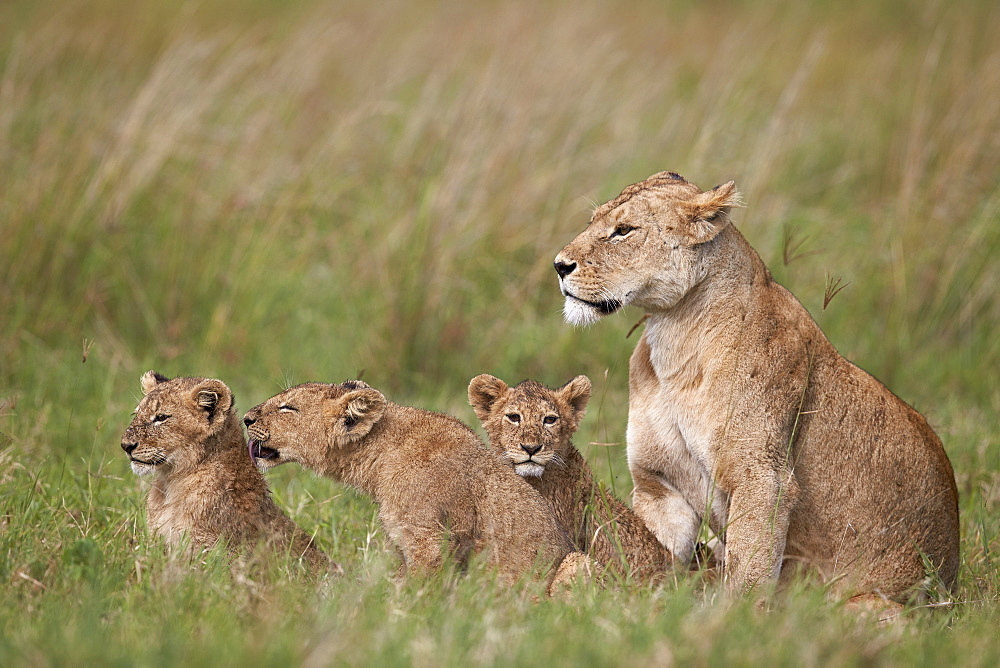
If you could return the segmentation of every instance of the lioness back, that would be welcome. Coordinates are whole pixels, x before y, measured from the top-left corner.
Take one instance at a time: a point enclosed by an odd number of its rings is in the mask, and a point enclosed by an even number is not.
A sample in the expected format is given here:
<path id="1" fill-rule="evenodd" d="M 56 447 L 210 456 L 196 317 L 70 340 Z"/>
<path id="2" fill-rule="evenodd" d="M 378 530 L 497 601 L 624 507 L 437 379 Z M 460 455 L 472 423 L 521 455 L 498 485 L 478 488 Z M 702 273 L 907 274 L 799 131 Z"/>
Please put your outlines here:
<path id="1" fill-rule="evenodd" d="M 958 569 L 958 505 L 954 474 L 943 447 L 924 419 L 875 379 L 840 356 L 799 302 L 776 282 L 728 216 L 740 200 L 733 181 L 704 192 L 675 173 L 663 172 L 625 188 L 617 198 L 596 208 L 589 226 L 558 254 L 555 261 L 568 321 L 587 324 L 630 304 L 647 310 L 646 326 L 629 363 L 628 457 L 635 488 L 634 508 L 661 542 L 679 559 L 689 558 L 703 520 L 723 539 L 726 581 L 733 590 L 745 591 L 774 582 L 790 563 L 820 573 L 838 594 L 851 595 L 876 592 L 902 601 L 934 575 L 951 588 Z"/>
<path id="2" fill-rule="evenodd" d="M 539 565 L 548 570 L 572 550 L 542 497 L 486 449 L 473 431 L 453 417 L 388 402 L 380 392 L 357 380 L 338 384 L 309 383 L 288 389 L 249 411 L 245 419 L 251 439 L 251 449 L 259 466 L 266 468 L 294 461 L 321 474 L 350 485 L 371 496 L 379 507 L 379 517 L 391 542 L 401 551 L 407 570 L 431 570 L 439 568 L 447 555 L 463 563 L 473 554 L 482 554 L 508 581 L 518 579 Z"/>
<path id="3" fill-rule="evenodd" d="M 231 391 L 220 380 L 200 378 L 178 378 L 170 380 L 152 371 L 142 377 L 144 396 L 137 408 L 134 419 L 123 435 L 122 446 L 136 475 L 152 475 L 152 483 L 147 498 L 147 523 L 151 531 L 173 544 L 188 538 L 194 551 L 209 548 L 221 540 L 232 550 L 252 549 L 262 544 L 272 551 L 287 551 L 306 562 L 314 572 L 340 569 L 312 544 L 311 540 L 273 501 L 266 483 L 249 456 Z"/>
<path id="4" fill-rule="evenodd" d="M 469 388 L 469 400 L 488 435 L 491 446 L 534 488 L 550 503 L 560 525 L 573 541 L 576 550 L 592 555 L 599 567 L 626 576 L 647 579 L 663 574 L 672 561 L 669 553 L 636 515 L 609 491 L 595 482 L 586 460 L 571 442 L 585 412 L 592 386 L 587 376 L 579 376 L 560 388 L 553 390 L 530 379 L 510 388 L 499 378 L 485 374 L 472 379 Z"/>

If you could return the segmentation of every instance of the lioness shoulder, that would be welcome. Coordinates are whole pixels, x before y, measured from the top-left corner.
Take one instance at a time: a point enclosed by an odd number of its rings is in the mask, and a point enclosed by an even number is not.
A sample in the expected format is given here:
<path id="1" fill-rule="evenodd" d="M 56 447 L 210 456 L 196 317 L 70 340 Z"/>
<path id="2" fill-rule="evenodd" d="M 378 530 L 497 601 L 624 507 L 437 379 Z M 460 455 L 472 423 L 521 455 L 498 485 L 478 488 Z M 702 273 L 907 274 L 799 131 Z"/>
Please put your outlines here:
<path id="1" fill-rule="evenodd" d="M 634 507 L 661 542 L 682 560 L 691 555 L 703 518 L 724 541 L 725 576 L 732 590 L 745 591 L 780 577 L 788 560 L 820 573 L 842 595 L 880 594 L 903 600 L 931 574 L 951 588 L 958 568 L 958 512 L 955 476 L 942 444 L 922 416 L 868 374 L 839 355 L 801 304 L 775 280 L 730 219 L 730 209 L 740 201 L 733 181 L 704 192 L 675 173 L 663 172 L 625 188 L 618 197 L 596 208 L 588 227 L 556 255 L 555 264 L 569 322 L 586 324 L 630 304 L 647 311 L 646 327 L 630 360 L 628 459 L 635 486 Z"/>
<path id="2" fill-rule="evenodd" d="M 572 443 L 572 438 L 584 416 L 591 392 L 591 381 L 581 374 L 555 391 L 531 379 L 511 387 L 493 375 L 483 374 L 472 379 L 468 390 L 469 400 L 488 435 L 490 444 L 514 469 L 552 505 L 557 520 L 573 541 L 576 550 L 592 555 L 599 567 L 623 576 L 647 580 L 663 574 L 673 561 L 669 553 L 636 515 L 607 489 L 595 482 L 587 461 Z"/>
<path id="3" fill-rule="evenodd" d="M 140 379 L 144 395 L 137 407 L 134 418 L 122 437 L 121 447 L 129 458 L 133 473 L 152 478 L 147 500 L 147 523 L 151 531 L 173 544 L 187 538 L 192 548 L 198 550 L 211 547 L 223 539 L 231 549 L 252 548 L 263 542 L 272 550 L 287 551 L 302 559 L 315 571 L 340 570 L 274 502 L 264 479 L 249 455 L 231 390 L 221 380 L 194 377 L 169 379 L 150 370 Z"/>

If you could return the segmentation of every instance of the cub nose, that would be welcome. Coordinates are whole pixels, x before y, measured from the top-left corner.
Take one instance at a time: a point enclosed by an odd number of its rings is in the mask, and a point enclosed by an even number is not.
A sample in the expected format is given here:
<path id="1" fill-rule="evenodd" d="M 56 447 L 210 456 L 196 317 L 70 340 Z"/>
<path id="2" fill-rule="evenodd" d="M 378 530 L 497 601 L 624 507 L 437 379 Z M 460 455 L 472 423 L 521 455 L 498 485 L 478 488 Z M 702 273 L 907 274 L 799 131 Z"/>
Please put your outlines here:
<path id="1" fill-rule="evenodd" d="M 521 448 L 527 453 L 529 457 L 532 456 L 540 451 L 542 446 L 540 445 L 525 444 L 521 444 Z"/>
<path id="2" fill-rule="evenodd" d="M 573 272 L 578 265 L 574 262 L 561 260 L 557 258 L 554 264 L 555 269 L 560 278 L 564 278 Z"/>
<path id="3" fill-rule="evenodd" d="M 243 420 L 244 424 L 248 427 L 255 423 L 256 419 L 249 416 L 245 416 Z"/>
<path id="4" fill-rule="evenodd" d="M 121 442 L 121 446 L 125 453 L 131 456 L 132 453 L 136 448 L 138 444 L 137 443 Z"/>

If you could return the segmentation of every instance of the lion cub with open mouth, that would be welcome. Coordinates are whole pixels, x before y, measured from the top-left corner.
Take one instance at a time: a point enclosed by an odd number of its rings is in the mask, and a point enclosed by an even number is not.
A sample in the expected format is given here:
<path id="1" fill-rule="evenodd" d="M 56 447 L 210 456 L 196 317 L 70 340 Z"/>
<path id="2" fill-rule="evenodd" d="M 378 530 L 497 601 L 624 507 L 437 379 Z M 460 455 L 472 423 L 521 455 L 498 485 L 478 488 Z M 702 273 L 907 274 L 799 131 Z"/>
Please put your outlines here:
<path id="1" fill-rule="evenodd" d="M 252 455 L 262 469 L 293 461 L 322 475 L 347 484 L 372 497 L 378 506 L 380 519 L 391 542 L 401 551 L 405 570 L 432 571 L 441 567 L 447 554 L 463 566 L 472 554 L 481 553 L 506 581 L 514 581 L 538 566 L 561 564 L 573 547 L 554 519 L 546 501 L 488 450 L 470 428 L 451 416 L 391 403 L 378 391 L 358 380 L 339 384 L 307 383 L 288 389 L 250 410 L 245 417 Z M 549 578 L 554 584 L 574 575 L 559 569 Z M 578 563 L 574 557 L 563 564 Z"/>
<path id="2" fill-rule="evenodd" d="M 570 536 L 577 550 L 590 554 L 600 567 L 622 576 L 629 576 L 643 580 L 654 579 L 665 572 L 672 564 L 672 557 L 640 519 L 608 490 L 596 484 L 586 460 L 572 443 L 572 437 L 585 413 L 591 392 L 591 382 L 585 375 L 578 376 L 560 388 L 553 390 L 533 380 L 526 380 L 511 388 L 500 379 L 488 374 L 482 374 L 472 379 L 468 389 L 469 400 L 488 435 L 492 448 L 512 464 L 514 471 L 521 476 L 551 504 L 560 525 Z"/>
<path id="3" fill-rule="evenodd" d="M 313 573 L 341 571 L 274 502 L 265 480 L 250 458 L 230 389 L 220 380 L 200 378 L 176 378 L 171 380 L 151 370 L 140 378 L 144 396 L 136 409 L 134 418 L 122 437 L 121 447 L 129 457 L 134 474 L 153 476 L 147 499 L 147 522 L 151 532 L 176 545 L 187 534 L 192 550 L 210 549 L 222 538 L 232 550 L 254 546 L 263 540 L 271 550 L 288 551 L 304 561 Z"/>

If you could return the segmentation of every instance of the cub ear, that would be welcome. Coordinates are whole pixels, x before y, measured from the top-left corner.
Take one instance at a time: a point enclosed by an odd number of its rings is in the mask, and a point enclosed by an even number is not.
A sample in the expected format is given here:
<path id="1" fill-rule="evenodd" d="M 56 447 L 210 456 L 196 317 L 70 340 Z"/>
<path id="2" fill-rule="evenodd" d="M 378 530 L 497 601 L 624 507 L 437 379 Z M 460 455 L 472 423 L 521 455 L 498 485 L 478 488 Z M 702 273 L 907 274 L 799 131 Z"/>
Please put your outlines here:
<path id="1" fill-rule="evenodd" d="M 683 211 L 689 222 L 688 233 L 693 244 L 703 243 L 712 239 L 730 223 L 728 215 L 732 208 L 742 206 L 741 196 L 737 189 L 734 181 L 730 181 L 711 190 L 700 193 L 682 204 Z"/>
<path id="2" fill-rule="evenodd" d="M 233 396 L 231 391 L 222 381 L 214 379 L 208 379 L 199 383 L 192 389 L 191 394 L 192 399 L 198 408 L 206 412 L 209 423 L 215 423 L 220 416 L 224 416 L 229 413 L 233 405 Z"/>
<path id="3" fill-rule="evenodd" d="M 574 421 L 577 426 L 584 416 L 591 395 L 592 385 L 588 377 L 584 375 L 579 375 L 564 385 L 556 391 L 557 396 L 569 406 L 573 412 L 573 417 Z"/>
<path id="4" fill-rule="evenodd" d="M 384 414 L 387 402 L 384 396 L 377 390 L 367 387 L 351 391 L 333 400 L 333 405 L 329 407 L 328 416 L 331 419 L 334 437 L 352 442 L 358 440 L 367 435 Z"/>
<path id="5" fill-rule="evenodd" d="M 141 387 L 144 395 L 148 394 L 156 385 L 170 380 L 166 377 L 153 370 L 150 370 L 143 374 L 140 380 Z"/>
<path id="6" fill-rule="evenodd" d="M 496 401 L 507 392 L 508 386 L 500 379 L 489 374 L 482 374 L 471 379 L 468 391 L 468 399 L 478 418 L 482 421 L 487 420 Z"/>

